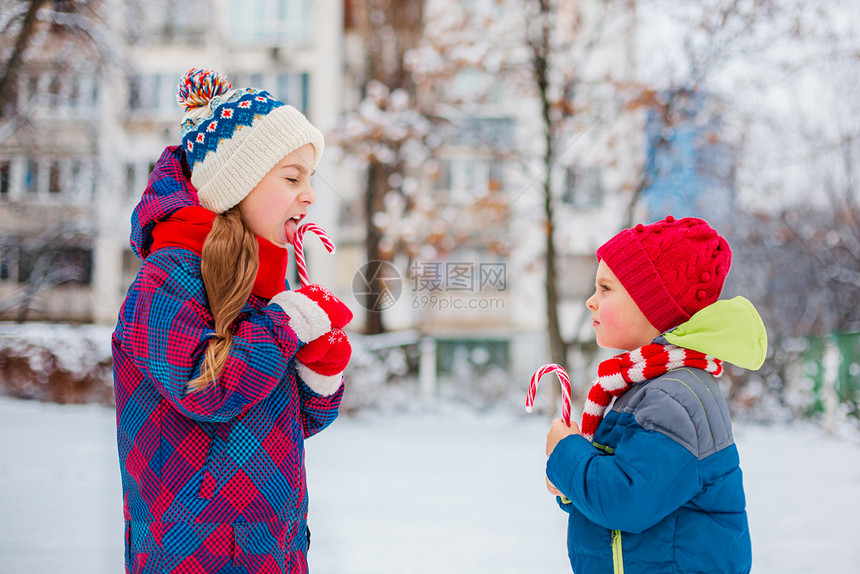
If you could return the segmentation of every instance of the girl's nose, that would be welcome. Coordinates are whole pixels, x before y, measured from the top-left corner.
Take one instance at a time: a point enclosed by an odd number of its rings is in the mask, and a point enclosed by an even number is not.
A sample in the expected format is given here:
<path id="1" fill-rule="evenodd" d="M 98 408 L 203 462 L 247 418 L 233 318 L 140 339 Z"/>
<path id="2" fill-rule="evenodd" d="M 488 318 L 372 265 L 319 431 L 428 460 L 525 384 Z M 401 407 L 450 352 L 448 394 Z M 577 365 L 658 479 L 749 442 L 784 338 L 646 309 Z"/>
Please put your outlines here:
<path id="1" fill-rule="evenodd" d="M 300 201 L 309 205 L 310 205 L 316 202 L 316 196 L 313 186 L 309 185 L 300 193 L 299 200 Z"/>

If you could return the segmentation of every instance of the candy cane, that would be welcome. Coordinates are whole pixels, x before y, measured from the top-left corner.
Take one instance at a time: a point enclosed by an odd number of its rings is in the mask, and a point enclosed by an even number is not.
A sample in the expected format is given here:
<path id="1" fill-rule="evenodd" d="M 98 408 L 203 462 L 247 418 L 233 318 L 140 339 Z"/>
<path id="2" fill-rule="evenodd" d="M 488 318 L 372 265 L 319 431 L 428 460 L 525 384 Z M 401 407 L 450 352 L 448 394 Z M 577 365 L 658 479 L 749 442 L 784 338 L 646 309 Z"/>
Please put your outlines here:
<path id="1" fill-rule="evenodd" d="M 297 228 L 294 241 L 294 249 L 297 269 L 301 285 L 304 287 L 310 283 L 303 252 L 302 240 L 305 233 L 309 231 L 317 235 L 329 253 L 334 253 L 335 249 L 335 245 L 324 230 L 314 223 L 305 223 Z"/>
<path id="2" fill-rule="evenodd" d="M 571 402 L 571 389 L 569 377 L 564 368 L 557 364 L 547 364 L 536 371 L 531 378 L 525 408 L 527 412 L 532 412 L 534 402 L 538 384 L 542 376 L 550 372 L 555 372 L 558 377 L 561 384 L 562 394 L 562 418 L 566 425 L 570 426 Z"/>

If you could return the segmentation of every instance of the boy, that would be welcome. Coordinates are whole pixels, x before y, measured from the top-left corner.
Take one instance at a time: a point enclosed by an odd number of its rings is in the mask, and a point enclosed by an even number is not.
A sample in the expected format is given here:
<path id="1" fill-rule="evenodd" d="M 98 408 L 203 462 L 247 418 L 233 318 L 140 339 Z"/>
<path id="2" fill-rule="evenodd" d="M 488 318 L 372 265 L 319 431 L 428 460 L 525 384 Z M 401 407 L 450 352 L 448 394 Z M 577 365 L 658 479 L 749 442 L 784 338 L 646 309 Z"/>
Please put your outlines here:
<path id="1" fill-rule="evenodd" d="M 740 297 L 727 301 L 718 301 L 732 258 L 727 241 L 701 219 L 668 217 L 663 221 L 622 231 L 597 250 L 596 292 L 587 301 L 599 346 L 629 351 L 602 362 L 584 409 L 582 429 L 555 419 L 547 436 L 547 484 L 563 509 L 569 513 L 568 548 L 572 569 L 578 574 L 615 572 L 636 573 L 745 573 L 751 570 L 751 547 L 738 451 L 734 444 L 728 410 L 715 378 L 722 374 L 724 360 L 746 368 L 759 369 L 766 353 L 766 332 L 758 314 L 748 301 Z"/>

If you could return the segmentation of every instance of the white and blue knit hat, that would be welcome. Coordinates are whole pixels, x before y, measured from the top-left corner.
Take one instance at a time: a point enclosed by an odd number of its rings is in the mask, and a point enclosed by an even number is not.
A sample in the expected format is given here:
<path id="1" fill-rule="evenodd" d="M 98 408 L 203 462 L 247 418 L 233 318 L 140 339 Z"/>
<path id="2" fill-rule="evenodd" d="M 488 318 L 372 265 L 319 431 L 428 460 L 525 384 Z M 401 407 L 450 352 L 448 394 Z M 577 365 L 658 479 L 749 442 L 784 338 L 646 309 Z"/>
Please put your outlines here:
<path id="1" fill-rule="evenodd" d="M 200 204 L 211 211 L 221 213 L 238 204 L 280 160 L 303 145 L 310 143 L 314 148 L 313 168 L 317 167 L 324 148 L 323 135 L 300 111 L 277 100 L 268 92 L 252 88 L 234 89 L 225 77 L 213 71 L 195 68 L 190 70 L 180 81 L 177 92 L 177 101 L 187 111 L 181 124 L 182 145 L 192 172 L 191 181 L 198 192 Z"/>

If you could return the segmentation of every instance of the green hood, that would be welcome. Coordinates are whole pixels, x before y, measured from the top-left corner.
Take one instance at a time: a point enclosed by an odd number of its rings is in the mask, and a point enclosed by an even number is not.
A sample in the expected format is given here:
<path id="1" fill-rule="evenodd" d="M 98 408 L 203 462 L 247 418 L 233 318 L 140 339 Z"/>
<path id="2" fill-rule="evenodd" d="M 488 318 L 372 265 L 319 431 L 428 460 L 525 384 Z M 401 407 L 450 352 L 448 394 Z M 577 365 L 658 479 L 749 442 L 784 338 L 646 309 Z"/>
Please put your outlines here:
<path id="1" fill-rule="evenodd" d="M 702 352 L 741 367 L 756 371 L 763 364 L 767 350 L 767 336 L 765 327 L 758 313 L 752 304 L 745 298 L 739 296 L 729 300 L 720 300 L 704 308 L 692 316 L 690 320 L 663 335 L 668 342 L 677 346 Z"/>

